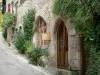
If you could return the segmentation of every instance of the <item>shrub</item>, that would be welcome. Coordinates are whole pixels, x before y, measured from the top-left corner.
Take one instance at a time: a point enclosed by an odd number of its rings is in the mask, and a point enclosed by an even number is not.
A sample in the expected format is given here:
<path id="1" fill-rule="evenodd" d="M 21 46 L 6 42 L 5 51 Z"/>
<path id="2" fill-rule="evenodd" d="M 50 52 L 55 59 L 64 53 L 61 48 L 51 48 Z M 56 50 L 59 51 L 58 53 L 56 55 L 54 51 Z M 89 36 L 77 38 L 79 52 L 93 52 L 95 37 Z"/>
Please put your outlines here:
<path id="1" fill-rule="evenodd" d="M 7 29 L 2 30 L 2 33 L 3 31 L 2 35 L 6 41 L 7 37 Z"/>
<path id="2" fill-rule="evenodd" d="M 4 16 L 4 23 L 6 26 L 4 27 L 8 27 L 7 28 L 13 25 L 14 21 L 14 15 L 11 13 L 6 13 Z"/>
<path id="3" fill-rule="evenodd" d="M 33 45 L 29 46 L 30 47 L 26 49 L 28 49 L 27 53 L 29 57 L 30 63 L 35 65 L 39 65 L 44 67 L 45 66 L 44 63 L 41 58 L 42 56 L 46 56 L 47 58 L 48 54 L 47 50 L 42 50 L 41 48 L 34 46 L 36 45 L 31 46 Z"/>
<path id="4" fill-rule="evenodd" d="M 90 54 L 89 58 L 88 71 L 87 69 L 86 75 L 99 75 L 100 73 L 100 50 L 97 54 L 96 49 L 97 48 L 92 47 L 90 52 L 88 53 L 90 53 L 89 56 Z"/>
<path id="5" fill-rule="evenodd" d="M 6 13 L 4 16 L 4 19 L 2 24 L 2 28 L 3 36 L 5 39 L 6 41 L 7 37 L 7 31 L 8 27 L 11 27 L 13 25 L 14 21 L 14 15 L 10 13 Z"/>
<path id="6" fill-rule="evenodd" d="M 35 64 L 33 65 L 38 65 L 38 63 L 40 59 L 41 55 L 42 57 L 42 52 L 40 48 L 36 47 L 37 48 L 33 48 L 33 51 L 29 54 L 31 54 L 30 63 Z"/>
<path id="7" fill-rule="evenodd" d="M 32 38 L 34 33 L 33 34 L 33 29 L 35 17 L 35 10 L 34 9 L 30 9 L 29 11 L 28 9 L 28 14 L 27 12 L 23 18 L 23 24 L 24 32 L 25 40 L 27 41 L 31 41 Z"/>
<path id="8" fill-rule="evenodd" d="M 26 49 L 25 45 L 25 41 L 24 34 L 20 31 L 16 33 L 14 37 L 14 42 L 15 46 L 18 50 L 20 53 L 25 53 Z"/>
<path id="9" fill-rule="evenodd" d="M 0 12 L 0 31 L 2 31 L 2 26 L 4 15 L 3 16 L 2 12 Z"/>
<path id="10" fill-rule="evenodd" d="M 25 44 L 26 50 L 27 48 L 26 53 L 29 58 L 31 57 L 31 53 L 33 49 L 34 45 L 33 45 L 29 42 L 27 41 Z"/>

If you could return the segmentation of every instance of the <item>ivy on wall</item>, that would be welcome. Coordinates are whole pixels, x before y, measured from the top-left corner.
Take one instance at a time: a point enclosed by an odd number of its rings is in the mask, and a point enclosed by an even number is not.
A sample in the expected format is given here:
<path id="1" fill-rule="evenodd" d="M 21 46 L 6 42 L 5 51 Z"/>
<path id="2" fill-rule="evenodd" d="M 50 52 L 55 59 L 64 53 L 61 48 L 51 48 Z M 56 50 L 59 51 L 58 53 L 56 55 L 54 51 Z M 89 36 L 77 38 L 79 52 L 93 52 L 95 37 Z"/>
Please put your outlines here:
<path id="1" fill-rule="evenodd" d="M 100 64 L 99 65 L 100 61 L 100 28 L 99 30 L 100 26 L 100 0 L 52 0 L 54 1 L 53 6 L 53 14 L 56 15 L 69 17 L 69 18 L 74 25 L 75 25 L 76 29 L 76 31 L 81 33 L 82 35 L 83 38 L 84 36 L 84 41 L 86 49 L 88 53 L 89 58 L 87 59 L 89 59 L 88 64 L 88 68 L 86 74 L 87 75 L 99 75 L 100 73 L 100 66 L 99 68 Z"/>
<path id="2" fill-rule="evenodd" d="M 25 39 L 27 41 L 31 41 L 34 33 L 33 30 L 35 18 L 35 10 L 34 9 L 30 9 L 29 11 L 28 9 L 28 14 L 27 12 L 23 18 L 23 26 Z"/>

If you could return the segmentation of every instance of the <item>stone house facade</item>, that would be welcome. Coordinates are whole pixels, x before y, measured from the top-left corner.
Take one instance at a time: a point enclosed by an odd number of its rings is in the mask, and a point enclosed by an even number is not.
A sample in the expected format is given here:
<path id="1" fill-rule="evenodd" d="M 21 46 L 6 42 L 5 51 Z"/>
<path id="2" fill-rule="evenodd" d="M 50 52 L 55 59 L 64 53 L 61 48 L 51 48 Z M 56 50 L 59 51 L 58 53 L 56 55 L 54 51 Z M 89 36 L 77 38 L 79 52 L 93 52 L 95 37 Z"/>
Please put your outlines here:
<path id="1" fill-rule="evenodd" d="M 63 17 L 55 15 L 54 16 L 52 12 L 53 4 L 53 0 L 21 0 L 23 1 L 19 0 L 13 0 L 14 6 L 13 4 L 14 10 L 14 12 L 17 16 L 16 29 L 19 29 L 20 25 L 21 26 L 23 27 L 22 23 L 23 17 L 28 10 L 32 8 L 36 10 L 35 19 L 34 25 L 35 23 L 37 30 L 36 28 L 37 32 L 36 30 L 34 37 L 33 35 L 33 43 L 34 43 L 40 46 L 41 48 L 46 49 L 48 50 L 49 54 L 49 61 L 48 59 L 49 66 L 57 68 L 60 68 L 69 70 L 78 71 L 80 74 L 82 70 L 82 53 L 80 38 L 78 33 L 76 33 L 75 28 L 75 27 L 71 22 L 70 24 L 70 19 L 67 17 Z M 43 36 L 48 37 L 49 35 L 49 40 L 44 40 L 41 38 L 43 33 L 44 34 L 46 34 Z M 41 32 L 42 26 L 43 28 L 43 32 Z M 40 36 L 40 39 L 39 37 Z"/>

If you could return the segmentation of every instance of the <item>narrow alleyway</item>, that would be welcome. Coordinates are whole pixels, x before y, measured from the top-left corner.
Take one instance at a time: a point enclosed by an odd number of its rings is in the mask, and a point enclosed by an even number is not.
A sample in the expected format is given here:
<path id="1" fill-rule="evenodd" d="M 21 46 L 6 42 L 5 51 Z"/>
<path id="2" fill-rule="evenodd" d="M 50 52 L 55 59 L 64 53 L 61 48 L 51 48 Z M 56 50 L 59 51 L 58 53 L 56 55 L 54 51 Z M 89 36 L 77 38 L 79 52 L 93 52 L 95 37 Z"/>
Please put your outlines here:
<path id="1" fill-rule="evenodd" d="M 12 50 L 5 42 L 2 36 L 2 34 L 0 31 L 0 75 L 66 75 L 70 75 L 70 72 L 69 71 L 65 71 L 65 69 L 63 74 L 62 73 L 60 70 L 53 68 L 44 68 L 37 66 L 37 67 L 33 65 L 28 64 L 28 63 L 27 59 L 23 59 L 23 57 L 22 57 L 18 54 L 17 53 L 19 52 L 15 52 L 18 50 Z"/>
<path id="2" fill-rule="evenodd" d="M 2 36 L 2 33 L 0 33 L 0 75 L 46 75 L 44 74 L 40 72 L 39 72 L 31 67 L 30 66 L 30 65 L 19 60 L 15 57 L 14 56 L 9 49 L 9 48 L 4 42 L 4 40 Z"/>

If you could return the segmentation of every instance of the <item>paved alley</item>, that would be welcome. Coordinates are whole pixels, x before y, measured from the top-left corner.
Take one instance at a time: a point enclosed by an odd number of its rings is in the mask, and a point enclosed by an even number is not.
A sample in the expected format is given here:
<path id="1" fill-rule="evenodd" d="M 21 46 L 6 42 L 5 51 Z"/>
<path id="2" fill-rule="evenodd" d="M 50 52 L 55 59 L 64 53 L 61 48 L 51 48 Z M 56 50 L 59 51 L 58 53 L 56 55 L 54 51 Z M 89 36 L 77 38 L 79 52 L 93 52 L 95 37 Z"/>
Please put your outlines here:
<path id="1" fill-rule="evenodd" d="M 2 36 L 2 34 L 0 31 L 0 75 L 66 75 L 70 75 L 70 72 L 65 70 L 63 70 L 65 71 L 54 68 L 51 68 L 47 67 L 49 68 L 44 68 L 37 66 L 36 66 L 29 64 L 27 59 L 21 56 L 20 55 L 17 51 L 18 50 L 14 50 L 14 48 L 10 48 L 5 42 Z M 61 74 L 62 72 L 61 71 L 65 72 L 62 74 Z"/>
<path id="2" fill-rule="evenodd" d="M 19 60 L 13 55 L 9 49 L 9 48 L 4 42 L 4 40 L 2 36 L 2 33 L 0 33 L 0 75 L 45 75 L 43 73 L 39 72 L 31 67 L 30 66 L 30 65 Z"/>

